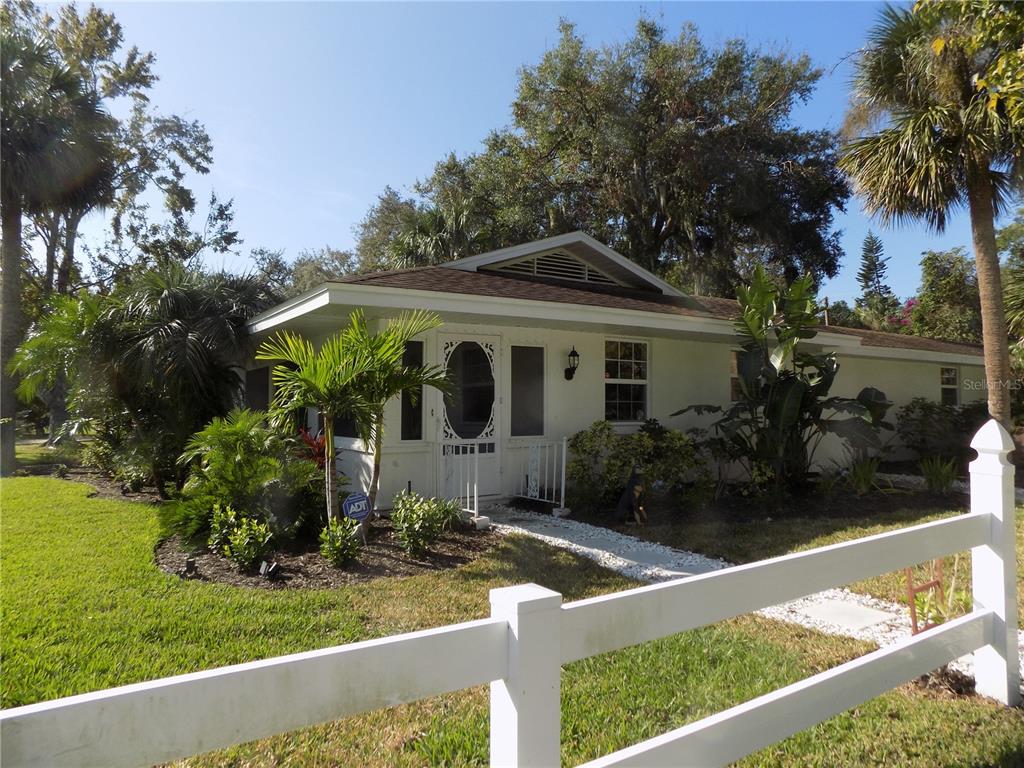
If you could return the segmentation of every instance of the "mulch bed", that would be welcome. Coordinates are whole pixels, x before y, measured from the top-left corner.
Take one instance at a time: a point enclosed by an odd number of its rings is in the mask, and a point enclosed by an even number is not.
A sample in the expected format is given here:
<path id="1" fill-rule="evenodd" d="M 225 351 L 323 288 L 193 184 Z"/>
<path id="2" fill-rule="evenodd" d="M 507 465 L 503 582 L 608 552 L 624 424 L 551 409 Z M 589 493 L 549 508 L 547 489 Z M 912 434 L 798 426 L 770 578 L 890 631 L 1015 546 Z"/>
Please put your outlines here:
<path id="1" fill-rule="evenodd" d="M 258 574 L 240 573 L 233 564 L 221 555 L 206 549 L 190 552 L 183 547 L 180 537 L 174 536 L 162 541 L 156 546 L 154 556 L 159 569 L 181 576 L 188 558 L 195 559 L 195 575 L 190 578 L 244 587 L 270 589 L 322 589 L 362 583 L 379 578 L 411 576 L 454 568 L 467 564 L 487 553 L 500 538 L 497 533 L 467 528 L 448 532 L 431 546 L 429 554 L 416 559 L 400 548 L 389 521 L 381 519 L 373 522 L 368 537 L 368 544 L 361 549 L 356 561 L 343 569 L 333 567 L 323 559 L 315 547 L 302 551 L 282 551 L 274 554 L 272 561 L 277 562 L 281 577 L 272 581 Z"/>
<path id="2" fill-rule="evenodd" d="M 91 467 L 53 463 L 38 463 L 20 467 L 19 472 L 26 475 L 37 476 L 50 476 L 90 485 L 95 489 L 91 497 L 148 503 L 157 503 L 161 500 L 155 488 L 149 487 L 134 491 L 124 490 L 121 485 L 108 476 Z"/>

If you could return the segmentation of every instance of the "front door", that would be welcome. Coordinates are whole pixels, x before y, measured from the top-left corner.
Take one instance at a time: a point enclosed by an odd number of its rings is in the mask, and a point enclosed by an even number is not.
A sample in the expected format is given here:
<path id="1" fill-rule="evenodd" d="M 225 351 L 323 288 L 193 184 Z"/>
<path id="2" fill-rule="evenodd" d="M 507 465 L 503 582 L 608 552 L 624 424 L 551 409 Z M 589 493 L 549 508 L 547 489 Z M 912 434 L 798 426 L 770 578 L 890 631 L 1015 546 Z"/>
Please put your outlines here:
<path id="1" fill-rule="evenodd" d="M 445 395 L 440 426 L 442 449 L 442 487 L 447 496 L 464 495 L 467 472 L 477 477 L 477 491 L 481 496 L 501 493 L 498 377 L 498 352 L 500 346 L 495 336 L 442 336 L 442 360 L 452 382 L 451 394 Z"/>

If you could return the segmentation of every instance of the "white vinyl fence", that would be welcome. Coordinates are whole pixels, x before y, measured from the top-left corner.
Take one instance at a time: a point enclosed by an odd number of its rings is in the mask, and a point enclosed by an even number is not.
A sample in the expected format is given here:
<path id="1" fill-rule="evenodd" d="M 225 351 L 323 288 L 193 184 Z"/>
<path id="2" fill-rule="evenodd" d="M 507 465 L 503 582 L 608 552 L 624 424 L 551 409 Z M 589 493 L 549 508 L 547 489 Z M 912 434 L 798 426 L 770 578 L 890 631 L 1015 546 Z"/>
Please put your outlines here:
<path id="1" fill-rule="evenodd" d="M 972 613 L 916 636 L 699 721 L 593 761 L 588 766 L 722 765 L 780 740 L 973 650 L 978 692 L 1010 705 L 1020 701 L 1015 580 L 1013 469 L 1006 458 L 1013 446 L 1008 434 L 994 420 L 983 427 L 971 444 L 980 454 L 971 465 L 971 512 L 957 517 L 707 574 L 565 604 L 560 594 L 534 584 L 492 590 L 488 619 L 158 680 L 0 711 L 0 760 L 5 768 L 20 766 L 132 766 L 167 761 L 314 724 L 490 682 L 490 748 L 492 766 L 557 766 L 560 760 L 560 669 L 562 664 L 692 629 L 811 593 L 971 548 L 974 605 Z"/>

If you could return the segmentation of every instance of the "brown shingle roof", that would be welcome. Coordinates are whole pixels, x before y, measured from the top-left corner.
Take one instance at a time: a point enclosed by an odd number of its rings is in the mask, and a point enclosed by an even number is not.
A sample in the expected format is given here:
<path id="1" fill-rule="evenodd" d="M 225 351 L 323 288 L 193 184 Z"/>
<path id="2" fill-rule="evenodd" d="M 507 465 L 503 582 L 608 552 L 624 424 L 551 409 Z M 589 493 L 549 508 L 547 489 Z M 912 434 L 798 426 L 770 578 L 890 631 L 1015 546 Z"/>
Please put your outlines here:
<path id="1" fill-rule="evenodd" d="M 393 288 L 541 301 L 689 316 L 731 320 L 738 314 L 735 300 L 715 297 L 693 296 L 668 296 L 655 292 L 577 283 L 569 283 L 541 278 L 509 275 L 483 271 L 476 272 L 437 266 L 432 266 L 349 276 L 331 282 Z M 864 347 L 896 348 L 955 354 L 982 356 L 981 346 L 949 342 L 915 336 L 829 326 L 827 332 L 859 337 Z"/>

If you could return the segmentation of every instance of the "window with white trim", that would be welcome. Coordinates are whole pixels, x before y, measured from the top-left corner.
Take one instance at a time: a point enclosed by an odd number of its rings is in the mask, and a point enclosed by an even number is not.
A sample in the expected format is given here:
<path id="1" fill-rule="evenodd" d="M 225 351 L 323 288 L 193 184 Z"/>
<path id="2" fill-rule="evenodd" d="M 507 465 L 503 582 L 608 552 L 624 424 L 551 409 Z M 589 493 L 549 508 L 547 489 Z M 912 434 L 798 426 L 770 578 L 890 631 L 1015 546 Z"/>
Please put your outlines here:
<path id="1" fill-rule="evenodd" d="M 940 385 L 941 403 L 944 405 L 959 405 L 959 390 L 958 369 L 955 367 L 940 367 Z"/>
<path id="2" fill-rule="evenodd" d="M 605 419 L 614 422 L 639 422 L 647 419 L 648 369 L 649 359 L 647 342 L 615 340 L 605 340 Z"/>

